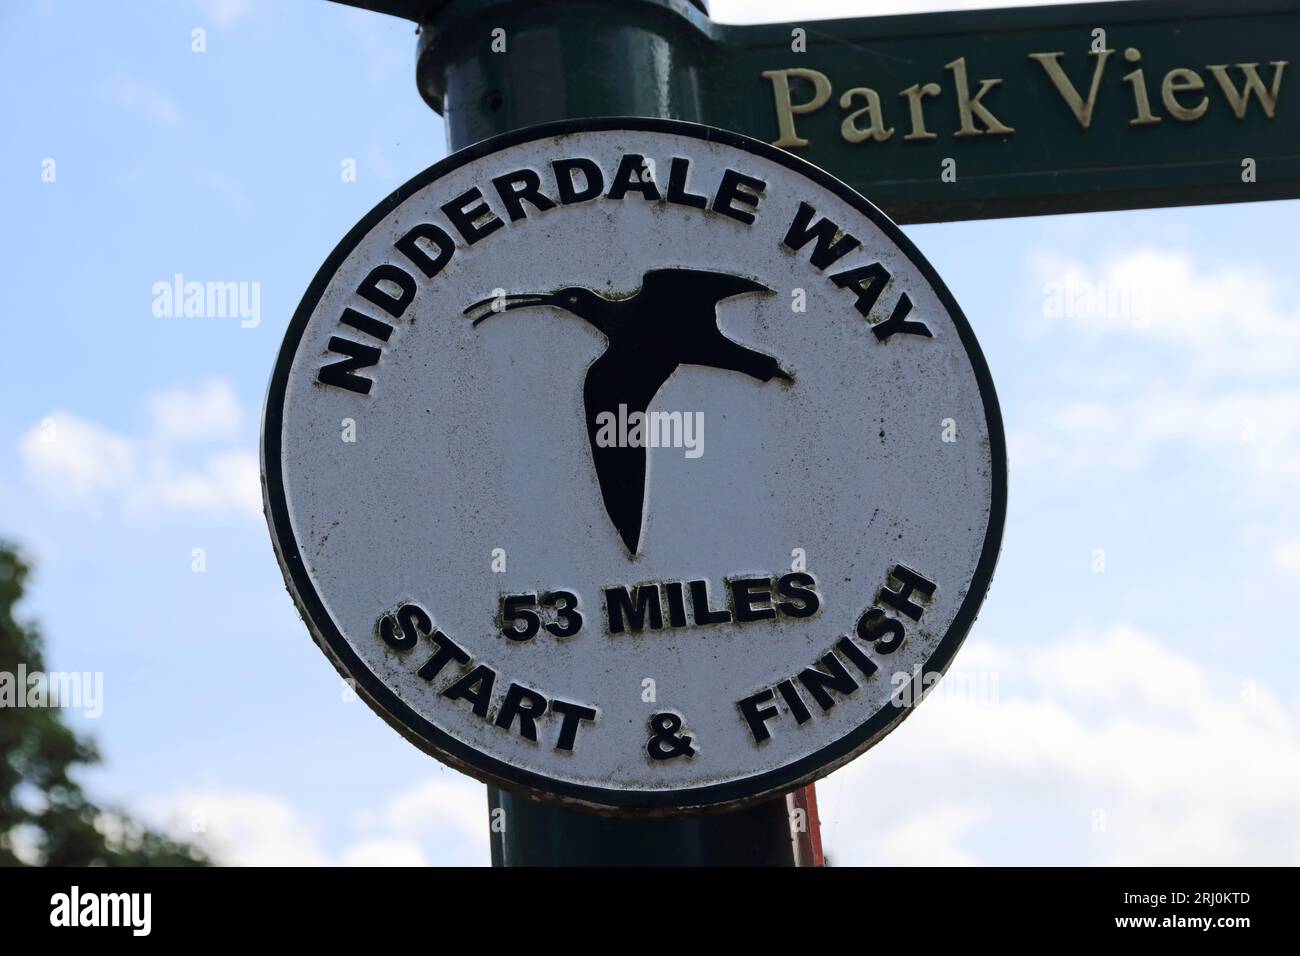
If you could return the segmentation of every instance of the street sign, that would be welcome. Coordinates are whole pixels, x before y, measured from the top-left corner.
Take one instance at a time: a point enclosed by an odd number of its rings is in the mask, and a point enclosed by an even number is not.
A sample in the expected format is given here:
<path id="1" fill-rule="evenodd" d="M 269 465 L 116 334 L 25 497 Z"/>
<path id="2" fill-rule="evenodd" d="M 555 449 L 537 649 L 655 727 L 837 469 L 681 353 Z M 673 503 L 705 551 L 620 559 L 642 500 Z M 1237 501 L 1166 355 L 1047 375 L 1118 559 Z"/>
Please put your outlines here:
<path id="1" fill-rule="evenodd" d="M 742 802 L 793 788 L 853 758 L 895 727 L 952 659 L 984 599 L 998 551 L 1005 509 L 1005 446 L 992 380 L 967 321 L 935 272 L 885 215 L 840 182 L 784 151 L 730 132 L 670 120 L 601 118 L 531 127 L 466 148 L 418 175 L 365 217 L 326 260 L 293 317 L 270 384 L 262 437 L 267 515 L 287 583 L 316 640 L 365 700 L 420 748 L 484 780 L 572 804 L 621 811 L 671 811 Z"/>
<path id="2" fill-rule="evenodd" d="M 586 7 L 540 3 L 524 9 L 500 0 L 472 0 L 439 6 L 408 0 L 348 0 L 363 5 L 425 20 L 418 77 L 422 94 L 446 119 L 453 142 L 472 142 L 511 124 L 579 115 L 672 115 L 746 133 L 795 152 L 860 190 L 900 223 L 1300 197 L 1300 6 L 1292 0 L 1146 0 L 738 26 L 713 23 L 698 7 L 671 0 L 640 0 L 610 6 L 608 13 L 593 18 Z M 606 78 L 635 63 L 636 79 L 611 85 Z"/>
<path id="3" fill-rule="evenodd" d="M 746 33 L 729 70 L 715 75 L 726 87 L 711 95 L 710 102 L 730 101 L 742 85 L 753 91 L 755 71 L 766 80 L 768 97 L 745 96 L 746 115 L 730 126 L 786 146 L 870 193 L 911 222 L 1289 197 L 1300 195 L 1300 75 L 1300 9 L 1294 2 L 1113 3 L 984 12 L 946 18 L 896 18 L 807 25 L 810 55 L 803 59 L 790 51 L 792 24 Z"/>

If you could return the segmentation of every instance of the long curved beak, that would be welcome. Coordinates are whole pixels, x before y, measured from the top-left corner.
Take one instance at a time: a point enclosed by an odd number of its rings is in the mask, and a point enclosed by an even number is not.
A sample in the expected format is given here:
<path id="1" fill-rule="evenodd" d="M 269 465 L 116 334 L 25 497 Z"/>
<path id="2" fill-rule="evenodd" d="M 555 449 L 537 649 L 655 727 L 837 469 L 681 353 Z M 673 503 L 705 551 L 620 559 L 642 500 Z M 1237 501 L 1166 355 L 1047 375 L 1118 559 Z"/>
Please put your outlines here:
<path id="1" fill-rule="evenodd" d="M 463 314 L 469 316 L 475 312 L 482 311 L 482 314 L 475 318 L 472 324 L 476 326 L 492 315 L 512 309 L 543 305 L 557 304 L 558 298 L 552 293 L 519 293 L 490 297 L 474 303 L 465 309 Z"/>

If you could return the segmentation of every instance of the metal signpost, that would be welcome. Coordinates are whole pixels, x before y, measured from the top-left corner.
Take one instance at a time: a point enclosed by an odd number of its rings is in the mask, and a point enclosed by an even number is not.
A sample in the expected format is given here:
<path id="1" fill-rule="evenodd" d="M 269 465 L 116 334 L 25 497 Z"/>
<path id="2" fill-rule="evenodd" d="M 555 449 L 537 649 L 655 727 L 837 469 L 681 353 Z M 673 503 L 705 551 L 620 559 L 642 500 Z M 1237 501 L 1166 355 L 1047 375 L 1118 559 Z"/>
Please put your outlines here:
<path id="1" fill-rule="evenodd" d="M 511 3 L 500 0 L 466 0 L 437 4 L 359 0 L 360 5 L 423 17 L 418 74 L 420 93 L 445 116 L 453 148 L 517 126 L 571 117 L 610 115 L 662 115 L 708 123 L 785 147 L 855 187 L 899 223 L 1282 198 L 1300 194 L 1300 126 L 1285 102 L 1300 66 L 1300 8 L 1291 0 L 1153 0 L 742 26 L 715 25 L 699 7 L 683 0 Z M 1244 159 L 1255 160 L 1256 174 L 1243 181 Z"/>
<path id="2" fill-rule="evenodd" d="M 356 0 L 421 24 L 417 78 L 422 95 L 446 117 L 452 156 L 414 179 L 363 219 L 322 267 L 293 320 L 267 398 L 263 453 L 268 512 L 287 583 L 318 642 L 378 713 L 420 747 L 488 782 L 494 863 L 796 863 L 808 858 L 792 846 L 786 794 L 854 757 L 898 724 L 952 657 L 984 597 L 997 553 L 1005 505 L 1005 453 L 993 387 L 968 324 L 939 279 L 891 221 L 850 186 L 903 223 L 1300 195 L 1300 130 L 1288 109 L 1300 20 L 1292 3 L 1124 3 L 739 27 L 715 25 L 698 1 L 516 3 L 505 0 Z"/>

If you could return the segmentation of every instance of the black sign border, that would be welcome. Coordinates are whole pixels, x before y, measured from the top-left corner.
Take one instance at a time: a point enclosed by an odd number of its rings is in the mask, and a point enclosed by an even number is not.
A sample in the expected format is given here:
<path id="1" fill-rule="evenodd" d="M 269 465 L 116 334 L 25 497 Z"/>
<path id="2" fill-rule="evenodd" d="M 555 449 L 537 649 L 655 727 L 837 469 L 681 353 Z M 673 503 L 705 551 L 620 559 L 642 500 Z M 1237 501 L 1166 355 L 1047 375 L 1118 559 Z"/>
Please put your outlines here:
<path id="1" fill-rule="evenodd" d="M 449 735 L 411 708 L 373 674 L 348 643 L 326 611 L 304 565 L 289 517 L 281 464 L 283 408 L 289 373 L 303 334 L 323 292 L 348 255 L 375 226 L 414 193 L 465 164 L 505 148 L 568 133 L 623 130 L 669 133 L 727 145 L 777 163 L 833 192 L 872 221 L 924 275 L 951 316 L 975 373 L 985 412 L 993 474 L 989 522 L 976 571 L 956 617 L 910 689 L 920 701 L 923 675 L 945 671 L 974 621 L 989 586 L 1000 549 L 1006 509 L 1007 489 L 1005 438 L 1000 409 L 988 367 L 967 319 L 938 275 L 892 220 L 848 185 L 798 157 L 751 137 L 709 126 L 675 120 L 639 117 L 602 117 L 560 121 L 527 127 L 484 140 L 451 155 L 410 179 L 370 211 L 343 238 L 317 272 L 290 321 L 273 370 L 264 409 L 261 449 L 265 511 L 286 583 L 316 642 L 375 711 L 419 748 L 481 780 L 542 798 L 609 811 L 638 811 L 657 814 L 738 806 L 788 791 L 820 777 L 864 752 L 901 722 L 913 707 L 886 704 L 851 732 L 815 752 L 782 767 L 737 780 L 695 788 L 650 791 L 609 789 L 576 784 L 518 768 L 480 751 Z"/>

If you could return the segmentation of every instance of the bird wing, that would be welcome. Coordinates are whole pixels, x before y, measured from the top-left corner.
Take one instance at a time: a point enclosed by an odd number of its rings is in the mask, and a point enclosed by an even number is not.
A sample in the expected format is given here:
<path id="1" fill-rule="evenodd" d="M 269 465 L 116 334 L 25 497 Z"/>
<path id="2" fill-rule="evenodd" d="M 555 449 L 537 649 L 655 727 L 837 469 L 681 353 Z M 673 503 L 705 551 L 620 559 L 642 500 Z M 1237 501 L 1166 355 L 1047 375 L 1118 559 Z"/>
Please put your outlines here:
<path id="1" fill-rule="evenodd" d="M 760 292 L 772 293 L 774 290 L 758 282 L 742 277 L 714 271 L 677 268 L 662 268 L 647 271 L 644 276 L 641 293 L 647 301 L 664 302 L 675 304 L 713 304 L 736 295 Z"/>
<path id="2" fill-rule="evenodd" d="M 662 363 L 646 363 L 642 357 L 611 346 L 589 366 L 584 385 L 584 405 L 592 458 L 607 513 L 630 554 L 636 554 L 640 536 L 645 495 L 646 465 L 646 448 L 603 445 L 597 440 L 602 428 L 597 419 L 607 412 L 617 419 L 623 404 L 629 417 L 635 412 L 645 413 L 654 396 L 676 367 L 675 362 L 670 368 Z"/>

